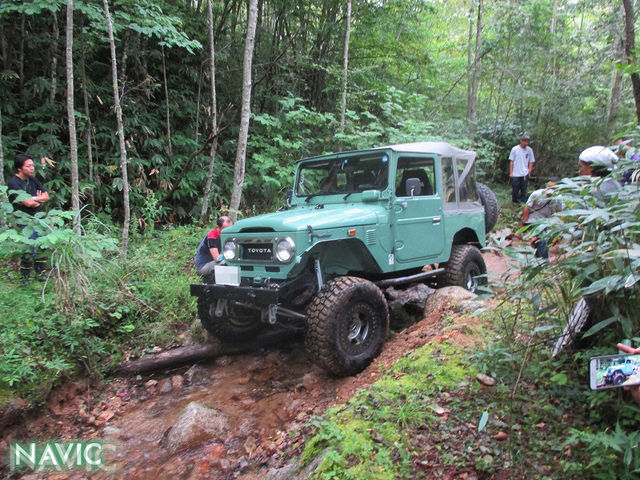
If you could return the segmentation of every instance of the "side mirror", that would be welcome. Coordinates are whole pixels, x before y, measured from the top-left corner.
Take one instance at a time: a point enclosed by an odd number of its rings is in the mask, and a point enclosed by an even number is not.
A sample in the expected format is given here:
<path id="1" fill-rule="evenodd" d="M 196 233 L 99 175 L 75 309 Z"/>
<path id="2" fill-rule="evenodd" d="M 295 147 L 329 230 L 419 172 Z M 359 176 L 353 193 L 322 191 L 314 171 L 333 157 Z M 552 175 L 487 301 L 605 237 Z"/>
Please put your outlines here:
<path id="1" fill-rule="evenodd" d="M 287 206 L 291 206 L 291 202 L 293 195 L 293 189 L 288 189 L 286 197 L 286 202 Z"/>
<path id="2" fill-rule="evenodd" d="M 364 190 L 362 193 L 362 202 L 374 202 L 379 200 L 381 195 L 381 194 L 380 190 Z"/>

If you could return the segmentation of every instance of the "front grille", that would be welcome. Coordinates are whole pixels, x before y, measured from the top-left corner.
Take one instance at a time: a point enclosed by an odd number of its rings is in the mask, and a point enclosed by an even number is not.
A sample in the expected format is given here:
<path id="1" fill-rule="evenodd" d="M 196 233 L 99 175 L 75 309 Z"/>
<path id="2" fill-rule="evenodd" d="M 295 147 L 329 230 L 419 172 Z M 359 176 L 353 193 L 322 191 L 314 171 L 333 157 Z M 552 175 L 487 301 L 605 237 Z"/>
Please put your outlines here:
<path id="1" fill-rule="evenodd" d="M 273 244 L 249 243 L 251 244 L 240 244 L 242 251 L 242 259 L 245 260 L 262 260 L 260 261 L 271 260 L 273 257 Z"/>

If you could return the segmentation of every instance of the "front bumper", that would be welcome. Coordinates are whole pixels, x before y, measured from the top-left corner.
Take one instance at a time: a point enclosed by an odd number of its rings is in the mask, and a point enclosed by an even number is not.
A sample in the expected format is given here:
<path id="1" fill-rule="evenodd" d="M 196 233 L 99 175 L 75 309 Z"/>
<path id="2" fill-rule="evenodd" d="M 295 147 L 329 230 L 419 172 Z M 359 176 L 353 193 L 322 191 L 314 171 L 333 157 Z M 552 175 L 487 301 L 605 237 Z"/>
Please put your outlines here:
<path id="1" fill-rule="evenodd" d="M 206 284 L 190 284 L 190 295 L 211 300 L 224 299 L 239 302 L 249 303 L 260 307 L 265 306 L 274 305 L 279 303 L 279 289 L 275 288 L 269 288 Z"/>

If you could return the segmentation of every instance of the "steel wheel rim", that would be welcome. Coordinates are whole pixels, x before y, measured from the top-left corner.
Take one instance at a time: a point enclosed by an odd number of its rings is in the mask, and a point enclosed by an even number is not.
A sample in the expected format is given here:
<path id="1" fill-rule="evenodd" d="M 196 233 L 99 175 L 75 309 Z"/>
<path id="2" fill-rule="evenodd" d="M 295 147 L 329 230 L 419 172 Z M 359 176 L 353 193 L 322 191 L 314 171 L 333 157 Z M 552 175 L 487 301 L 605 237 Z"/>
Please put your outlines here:
<path id="1" fill-rule="evenodd" d="M 473 264 L 470 269 L 466 276 L 465 285 L 466 289 L 470 291 L 475 293 L 478 287 L 478 280 L 476 277 L 481 274 L 480 270 L 477 265 Z"/>
<path id="2" fill-rule="evenodd" d="M 361 353 L 366 350 L 371 341 L 375 327 L 375 312 L 370 305 L 363 303 L 359 303 L 348 309 L 343 318 L 343 322 L 341 322 L 340 335 L 339 341 L 345 352 L 352 355 L 356 355 Z"/>

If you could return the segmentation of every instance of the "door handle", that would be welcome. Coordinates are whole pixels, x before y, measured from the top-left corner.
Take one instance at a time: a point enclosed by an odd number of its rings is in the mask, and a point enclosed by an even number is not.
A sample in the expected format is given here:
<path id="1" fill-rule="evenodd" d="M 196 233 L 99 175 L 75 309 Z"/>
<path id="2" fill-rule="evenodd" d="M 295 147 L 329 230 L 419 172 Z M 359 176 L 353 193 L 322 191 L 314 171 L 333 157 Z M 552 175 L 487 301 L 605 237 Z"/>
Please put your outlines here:
<path id="1" fill-rule="evenodd" d="M 394 209 L 396 213 L 398 213 L 402 212 L 407 209 L 408 205 L 409 204 L 405 201 L 397 203 L 394 204 Z"/>
<path id="2" fill-rule="evenodd" d="M 441 220 L 441 217 L 434 217 L 432 218 L 432 222 L 435 226 L 436 225 L 440 224 Z"/>

